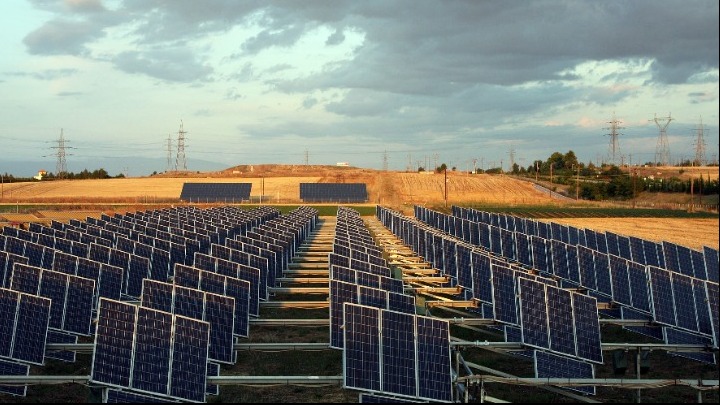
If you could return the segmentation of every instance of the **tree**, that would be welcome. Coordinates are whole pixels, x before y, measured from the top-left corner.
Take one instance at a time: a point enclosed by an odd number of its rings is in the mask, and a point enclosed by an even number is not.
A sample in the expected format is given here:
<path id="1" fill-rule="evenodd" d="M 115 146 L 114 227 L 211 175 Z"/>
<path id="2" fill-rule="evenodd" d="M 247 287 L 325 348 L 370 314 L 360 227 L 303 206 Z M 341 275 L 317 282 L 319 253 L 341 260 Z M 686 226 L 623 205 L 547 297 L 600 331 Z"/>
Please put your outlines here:
<path id="1" fill-rule="evenodd" d="M 574 166 L 575 167 L 579 166 L 579 163 L 575 154 L 572 150 L 570 150 L 564 155 L 563 160 L 563 167 L 566 169 L 572 170 Z"/>

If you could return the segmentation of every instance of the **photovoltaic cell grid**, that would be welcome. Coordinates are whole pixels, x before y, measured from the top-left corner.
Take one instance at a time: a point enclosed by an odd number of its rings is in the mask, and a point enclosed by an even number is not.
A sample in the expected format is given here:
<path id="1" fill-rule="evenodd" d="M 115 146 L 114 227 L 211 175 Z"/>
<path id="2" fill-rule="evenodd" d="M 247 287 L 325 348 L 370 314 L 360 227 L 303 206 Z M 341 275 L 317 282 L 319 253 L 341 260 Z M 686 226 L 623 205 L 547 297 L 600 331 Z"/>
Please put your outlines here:
<path id="1" fill-rule="evenodd" d="M 11 361 L 0 360 L 0 375 L 5 376 L 25 376 L 29 375 L 29 365 L 16 363 Z M 16 396 L 25 396 L 26 394 L 27 386 L 18 386 L 0 385 L 0 393 L 8 394 Z"/>
<path id="2" fill-rule="evenodd" d="M 181 316 L 102 298 L 100 302 L 98 322 L 90 381 L 99 384 L 136 390 L 142 392 L 166 396 L 193 401 L 204 401 L 205 397 L 209 336 L 210 328 L 208 323 Z"/>
<path id="3" fill-rule="evenodd" d="M 47 336 L 46 340 L 47 344 L 55 343 L 74 344 L 78 342 L 78 336 L 65 333 L 60 331 L 48 330 Z M 72 351 L 56 350 L 46 350 L 45 357 L 66 362 L 76 362 L 76 353 Z"/>
<path id="4" fill-rule="evenodd" d="M 168 398 L 164 398 L 147 395 L 138 394 L 133 392 L 108 388 L 103 390 L 103 395 L 102 402 L 105 403 L 171 403 L 178 402 Z"/>
<path id="5" fill-rule="evenodd" d="M 191 202 L 233 202 L 248 201 L 250 198 L 252 183 L 184 183 L 180 196 L 180 200 Z"/>
<path id="6" fill-rule="evenodd" d="M 11 359 L 34 364 L 42 365 L 45 351 L 47 330 L 49 322 L 51 301 L 49 299 L 6 289 L 0 287 L 0 357 Z"/>
<path id="7" fill-rule="evenodd" d="M 541 351 L 535 351 L 534 356 L 534 368 L 536 378 L 585 378 L 590 379 L 594 378 L 594 368 L 592 364 L 565 357 L 560 356 Z M 595 386 L 579 387 L 566 388 L 585 394 L 595 395 Z"/>
<path id="8" fill-rule="evenodd" d="M 343 353 L 344 367 L 344 386 L 348 388 L 379 392 L 405 397 L 446 402 L 451 401 L 452 390 L 450 360 L 449 325 L 446 321 L 383 310 L 355 304 L 345 304 L 344 309 L 345 339 L 345 348 Z"/>

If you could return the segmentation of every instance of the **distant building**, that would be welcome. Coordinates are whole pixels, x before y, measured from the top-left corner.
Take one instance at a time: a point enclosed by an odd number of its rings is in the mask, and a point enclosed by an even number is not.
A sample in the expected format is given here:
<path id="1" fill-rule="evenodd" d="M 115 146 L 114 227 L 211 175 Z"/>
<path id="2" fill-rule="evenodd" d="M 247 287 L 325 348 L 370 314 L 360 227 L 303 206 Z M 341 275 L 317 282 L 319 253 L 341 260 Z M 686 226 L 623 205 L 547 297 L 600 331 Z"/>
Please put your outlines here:
<path id="1" fill-rule="evenodd" d="M 336 165 L 337 166 L 345 167 L 349 167 L 349 162 L 337 162 Z"/>
<path id="2" fill-rule="evenodd" d="M 46 176 L 47 172 L 44 170 L 39 170 L 37 175 L 32 177 L 35 178 L 37 180 L 42 180 L 42 178 Z"/>

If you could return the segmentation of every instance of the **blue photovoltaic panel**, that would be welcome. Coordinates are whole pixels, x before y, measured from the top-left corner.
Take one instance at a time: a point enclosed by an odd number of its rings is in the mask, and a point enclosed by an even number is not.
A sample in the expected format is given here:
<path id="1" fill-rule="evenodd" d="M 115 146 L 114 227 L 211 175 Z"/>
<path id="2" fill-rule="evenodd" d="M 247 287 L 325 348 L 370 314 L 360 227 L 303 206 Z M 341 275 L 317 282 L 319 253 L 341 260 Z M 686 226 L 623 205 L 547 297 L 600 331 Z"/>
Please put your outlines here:
<path id="1" fill-rule="evenodd" d="M 42 284 L 38 291 L 40 296 L 48 298 L 52 300 L 50 315 L 50 321 L 49 326 L 58 329 L 63 329 L 63 319 L 65 311 L 65 306 L 67 294 L 68 275 L 57 272 L 42 272 Z M 88 310 L 92 310 L 91 306 Z"/>
<path id="2" fill-rule="evenodd" d="M 624 236 L 618 234 L 617 239 L 619 256 L 624 258 L 628 260 L 632 260 L 632 256 L 629 237 Z"/>
<path id="3" fill-rule="evenodd" d="M 399 293 L 393 292 L 388 292 L 388 309 L 394 311 L 413 314 L 415 313 L 415 297 L 411 295 L 407 295 Z"/>
<path id="4" fill-rule="evenodd" d="M 74 335 L 67 334 L 61 331 L 49 330 L 48 331 L 46 340 L 47 344 L 58 343 L 69 344 L 73 344 L 77 343 L 78 337 Z M 44 357 L 67 362 L 76 362 L 76 353 L 72 351 L 58 350 L 46 350 Z"/>
<path id="5" fill-rule="evenodd" d="M 358 304 L 363 305 L 369 306 L 382 309 L 387 309 L 388 298 L 387 295 L 387 291 L 382 290 L 363 286 L 358 286 Z"/>
<path id="6" fill-rule="evenodd" d="M 676 325 L 675 308 L 675 304 L 673 298 L 673 291 L 670 274 L 667 270 L 651 266 L 648 267 L 653 307 L 653 314 L 655 322 L 671 325 Z"/>
<path id="7" fill-rule="evenodd" d="M 149 279 L 145 279 L 143 282 L 143 286 L 141 298 L 141 304 L 143 307 L 171 313 L 173 312 L 173 294 L 174 290 L 173 285 Z"/>
<path id="8" fill-rule="evenodd" d="M 167 394 L 171 355 L 172 314 L 166 312 L 140 307 L 137 314 L 137 322 L 134 345 L 131 387 L 145 392 Z"/>
<path id="9" fill-rule="evenodd" d="M 29 365 L 16 363 L 11 361 L 0 360 L 0 376 L 25 376 L 29 375 Z M 27 385 L 18 386 L 4 385 L 0 385 L 0 393 L 18 396 L 26 396 Z"/>
<path id="10" fill-rule="evenodd" d="M 578 246 L 578 260 L 580 276 L 581 280 L 580 284 L 584 287 L 590 290 L 597 290 L 597 285 L 595 276 L 594 259 L 593 250 L 584 246 Z"/>
<path id="11" fill-rule="evenodd" d="M 456 255 L 456 260 L 458 272 L 458 285 L 472 292 L 473 287 L 471 259 L 471 249 L 467 246 L 459 243 L 456 247 L 457 254 Z"/>
<path id="12" fill-rule="evenodd" d="M 692 284 L 692 278 L 675 272 L 672 276 L 672 287 L 675 306 L 675 311 L 677 326 L 686 329 L 693 331 L 698 331 L 697 319 L 695 309 L 695 302 Z"/>
<path id="13" fill-rule="evenodd" d="M 585 238 L 585 246 L 593 250 L 601 250 L 598 248 L 597 237 L 597 233 L 594 231 L 590 229 L 586 229 L 584 230 Z"/>
<path id="14" fill-rule="evenodd" d="M 513 236 L 513 232 L 505 229 L 501 229 L 500 233 L 502 244 L 501 242 L 502 255 L 506 258 L 512 260 L 517 260 L 515 253 L 516 248 L 515 243 Z"/>
<path id="15" fill-rule="evenodd" d="M 130 383 L 134 333 L 138 307 L 130 304 L 105 299 L 101 299 L 99 304 L 98 321 L 96 329 L 95 345 L 90 380 L 96 382 L 115 386 L 128 387 Z"/>
<path id="16" fill-rule="evenodd" d="M 595 232 L 595 237 L 597 249 L 596 250 L 603 253 L 610 253 L 609 251 L 607 237 L 605 233 L 603 232 Z"/>
<path id="17" fill-rule="evenodd" d="M 591 297 L 579 294 L 573 294 L 573 318 L 575 323 L 576 345 L 576 352 L 578 357 L 594 362 L 599 363 L 603 362 L 600 334 L 599 318 L 596 299 Z"/>
<path id="18" fill-rule="evenodd" d="M 522 343 L 522 329 L 518 327 L 508 325 L 504 325 L 504 338 L 505 342 L 513 342 Z"/>
<path id="19" fill-rule="evenodd" d="M 490 257 L 478 251 L 473 250 L 471 257 L 473 270 L 473 297 L 485 303 L 492 303 L 493 299 L 492 277 L 491 270 L 491 264 Z"/>
<path id="20" fill-rule="evenodd" d="M 383 310 L 382 315 L 381 353 L 382 371 L 382 391 L 400 395 L 417 396 L 418 382 L 416 377 L 415 326 L 415 319 L 413 315 Z"/>
<path id="21" fill-rule="evenodd" d="M 215 377 L 220 375 L 220 365 L 215 363 L 211 362 L 207 364 L 207 376 L 210 377 L 212 376 Z M 215 395 L 215 396 L 219 395 L 219 386 L 208 382 L 206 388 L 206 394 L 209 395 Z"/>
<path id="22" fill-rule="evenodd" d="M 610 274 L 610 266 L 608 254 L 595 251 L 593 252 L 594 258 L 594 263 L 595 275 L 597 286 L 597 291 L 602 294 L 608 297 L 613 297 L 612 282 Z"/>
<path id="23" fill-rule="evenodd" d="M 550 254 L 552 266 L 552 270 L 549 272 L 563 279 L 569 279 L 569 272 L 567 262 L 567 247 L 566 243 L 556 239 L 552 239 L 550 245 Z"/>
<path id="24" fill-rule="evenodd" d="M 541 272 L 545 273 L 549 273 L 549 268 L 547 255 L 546 242 L 544 238 L 537 236 L 532 236 L 531 239 L 532 255 L 534 268 Z"/>
<path id="25" fill-rule="evenodd" d="M 356 283 L 363 286 L 375 288 L 380 288 L 380 276 L 359 270 L 355 270 L 351 269 L 351 271 L 355 273 L 355 281 L 350 282 Z"/>
<path id="26" fill-rule="evenodd" d="M 576 356 L 576 350 L 574 326 L 572 310 L 572 297 L 569 291 L 549 286 L 546 287 L 547 299 L 548 320 L 550 337 L 550 349 L 554 351 L 567 354 L 572 356 Z"/>
<path id="27" fill-rule="evenodd" d="M 665 338 L 663 332 L 664 327 L 654 326 L 624 326 L 623 328 L 632 332 L 637 333 L 661 341 Z M 651 316 L 645 313 L 626 307 L 621 308 L 621 319 L 637 319 L 644 320 L 648 322 L 652 320 Z"/>
<path id="28" fill-rule="evenodd" d="M 379 309 L 347 303 L 343 307 L 344 341 L 343 360 L 344 366 L 344 387 L 377 391 L 381 391 L 380 347 Z"/>
<path id="29" fill-rule="evenodd" d="M 706 282 L 706 287 L 709 309 L 710 307 L 710 317 L 712 325 L 713 331 L 713 337 L 714 341 L 713 344 L 716 348 L 719 346 L 720 338 L 719 311 L 719 291 L 717 283 L 710 282 Z"/>
<path id="30" fill-rule="evenodd" d="M 225 281 L 226 283 L 224 296 L 225 295 L 234 299 L 235 307 L 234 334 L 243 337 L 249 336 L 249 313 L 251 286 L 249 282 L 245 280 L 241 280 L 236 278 L 226 277 Z"/>
<path id="31" fill-rule="evenodd" d="M 12 353 L 11 358 L 27 362 L 42 365 L 45 351 L 47 330 L 49 322 L 50 310 L 50 300 L 46 298 L 20 293 L 17 309 L 17 318 L 14 328 L 15 332 L 13 340 Z"/>
<path id="32" fill-rule="evenodd" d="M 620 253 L 618 243 L 618 235 L 612 232 L 606 231 L 605 233 L 605 237 L 607 245 L 607 253 L 611 255 L 620 256 Z"/>
<path id="33" fill-rule="evenodd" d="M 592 364 L 540 351 L 535 351 L 534 362 L 535 378 L 581 378 L 590 379 L 594 378 L 594 368 Z M 568 389 L 578 391 L 585 394 L 595 395 L 595 386 L 582 387 L 573 387 Z"/>
<path id="34" fill-rule="evenodd" d="M 705 267 L 707 274 L 707 280 L 712 281 L 718 283 L 720 269 L 720 265 L 718 261 L 718 250 L 705 246 L 703 248 L 703 252 L 705 263 Z"/>
<path id="35" fill-rule="evenodd" d="M 102 402 L 105 403 L 169 403 L 178 402 L 168 399 L 170 398 L 163 398 L 141 394 L 129 391 L 123 391 L 115 389 L 108 389 L 103 389 L 103 397 Z"/>
<path id="36" fill-rule="evenodd" d="M 647 313 L 651 312 L 649 297 L 650 297 L 650 293 L 647 274 L 646 270 L 646 266 L 635 262 L 628 262 L 628 267 L 627 267 L 629 278 L 632 302 L 632 307 L 636 309 Z"/>
<path id="37" fill-rule="evenodd" d="M 679 262 L 678 258 L 677 245 L 663 240 L 662 245 L 662 251 L 664 256 L 665 264 L 665 268 L 672 271 L 680 273 L 681 271 Z"/>
<path id="38" fill-rule="evenodd" d="M 336 280 L 331 280 L 329 297 L 330 305 L 330 347 L 342 349 L 344 340 L 343 333 L 343 311 L 344 303 L 358 304 L 357 285 Z"/>
<path id="39" fill-rule="evenodd" d="M 150 277 L 150 262 L 147 258 L 135 255 L 131 255 L 128 267 L 125 272 L 126 281 L 125 284 L 125 294 L 131 297 L 139 298 L 142 291 L 142 280 Z"/>
<path id="40" fill-rule="evenodd" d="M 610 265 L 610 271 L 612 279 L 613 300 L 623 305 L 632 306 L 632 301 L 630 289 L 630 284 L 628 272 L 628 261 L 622 257 L 610 255 L 609 257 Z"/>
<path id="41" fill-rule="evenodd" d="M 490 236 L 490 226 L 486 224 L 479 224 L 479 244 L 480 246 L 486 248 L 484 249 L 490 250 L 490 243 L 491 245 Z"/>
<path id="42" fill-rule="evenodd" d="M 192 401 L 205 401 L 205 396 L 209 339 L 209 323 L 180 316 L 175 316 L 175 332 L 173 338 L 170 395 Z"/>
<path id="43" fill-rule="evenodd" d="M 566 244 L 566 249 L 568 272 L 568 281 L 572 282 L 575 286 L 580 284 L 580 273 L 578 257 L 578 246 L 574 245 Z"/>
<path id="44" fill-rule="evenodd" d="M 703 280 L 707 280 L 708 278 L 706 269 L 705 264 L 703 252 L 694 250 L 691 250 L 691 256 L 692 264 L 695 276 L 695 278 Z"/>
<path id="45" fill-rule="evenodd" d="M 68 282 L 63 325 L 63 330 L 83 335 L 90 335 L 91 331 L 92 311 L 94 301 L 95 281 L 80 277 L 68 275 Z M 43 277 L 43 283 L 48 274 L 56 272 L 45 270 Z"/>
<path id="46" fill-rule="evenodd" d="M 659 245 L 654 242 L 646 240 L 642 240 L 642 244 L 644 252 L 645 264 L 647 265 L 661 267 L 659 263 L 658 255 L 658 251 Z"/>
<path id="47" fill-rule="evenodd" d="M 208 358 L 213 359 L 227 363 L 234 363 L 234 352 L 233 347 L 234 339 L 233 335 L 234 329 L 235 307 L 233 298 L 215 294 L 205 293 L 205 311 L 203 320 L 207 321 L 210 325 L 210 345 Z"/>
<path id="48" fill-rule="evenodd" d="M 13 269 L 9 287 L 13 290 L 30 294 L 37 295 L 39 288 L 40 280 L 42 272 L 41 268 L 18 263 L 15 263 Z"/>
<path id="49" fill-rule="evenodd" d="M 698 279 L 692 279 L 692 285 L 695 302 L 695 308 L 697 316 L 698 331 L 709 336 L 713 336 L 711 316 L 709 306 L 709 301 L 706 288 L 705 287 L 706 282 Z"/>
<path id="50" fill-rule="evenodd" d="M 449 325 L 447 321 L 420 316 L 416 316 L 416 320 L 418 372 L 419 390 L 419 397 L 431 400 L 448 402 L 452 400 L 452 383 L 450 349 L 450 340 Z"/>
<path id="51" fill-rule="evenodd" d="M 648 264 L 645 258 L 645 252 L 644 248 L 643 239 L 636 237 L 630 236 L 629 239 L 631 257 L 628 259 L 634 262 L 642 264 Z"/>
<path id="52" fill-rule="evenodd" d="M 523 343 L 535 347 L 550 349 L 548 323 L 548 318 L 545 288 L 544 284 L 524 278 L 518 278 L 518 284 L 520 300 L 520 315 L 522 331 Z"/>
<path id="53" fill-rule="evenodd" d="M 124 269 L 122 268 L 107 264 L 101 264 L 100 277 L 96 284 L 96 300 L 93 307 L 97 307 L 97 301 L 99 297 L 103 297 L 116 300 L 120 299 L 122 288 L 122 284 L 124 277 Z"/>
<path id="54" fill-rule="evenodd" d="M 691 277 L 695 276 L 692 259 L 691 251 L 688 247 L 676 245 L 677 257 L 681 273 Z"/>
<path id="55" fill-rule="evenodd" d="M 12 271 L 15 263 L 28 264 L 28 259 L 22 256 L 15 254 L 7 252 L 7 258 L 5 276 L 2 286 L 6 288 L 10 288 L 10 279 L 12 275 Z"/>
<path id="56" fill-rule="evenodd" d="M 10 357 L 11 353 L 17 312 L 17 306 L 20 293 L 8 289 L 0 288 L 0 356 L 5 357 Z"/>
<path id="57" fill-rule="evenodd" d="M 533 263 L 531 253 L 530 243 L 529 236 L 519 232 L 515 232 L 514 236 L 515 240 L 516 254 L 517 260 L 521 263 L 528 266 L 532 267 Z"/>
<path id="58" fill-rule="evenodd" d="M 571 245 L 578 245 L 580 241 L 580 233 L 578 228 L 569 225 L 568 230 L 568 239 L 567 243 Z"/>
<path id="59" fill-rule="evenodd" d="M 173 280 L 174 284 L 176 284 L 185 287 L 196 288 L 200 288 L 200 275 L 202 270 L 189 266 L 184 265 L 179 263 L 175 265 Z"/>
<path id="60" fill-rule="evenodd" d="M 516 299 L 515 294 L 515 288 L 514 271 L 505 267 L 495 265 L 491 265 L 492 275 L 493 299 L 495 315 L 495 319 L 505 323 L 518 324 Z"/>
<path id="61" fill-rule="evenodd" d="M 502 244 L 502 240 L 500 232 L 500 228 L 496 226 L 490 226 L 490 250 L 494 253 L 498 255 L 503 255 Z"/>
<path id="62" fill-rule="evenodd" d="M 665 333 L 665 342 L 668 344 L 689 344 L 710 346 L 712 343 L 710 338 L 697 335 L 680 330 L 669 328 L 663 328 Z M 710 364 L 716 364 L 715 353 L 703 353 L 681 352 L 677 352 L 672 354 L 674 355 L 684 357 L 697 361 Z"/>

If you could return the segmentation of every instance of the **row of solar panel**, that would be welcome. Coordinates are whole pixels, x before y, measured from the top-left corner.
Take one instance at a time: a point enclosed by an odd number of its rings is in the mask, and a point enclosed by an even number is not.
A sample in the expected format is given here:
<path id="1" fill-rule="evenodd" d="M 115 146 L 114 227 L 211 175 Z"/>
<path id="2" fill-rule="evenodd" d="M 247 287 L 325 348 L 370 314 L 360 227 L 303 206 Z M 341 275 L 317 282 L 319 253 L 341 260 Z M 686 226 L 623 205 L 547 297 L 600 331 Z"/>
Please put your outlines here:
<path id="1" fill-rule="evenodd" d="M 656 266 L 698 278 L 718 282 L 719 273 L 718 260 L 718 250 L 705 246 L 701 252 L 666 241 L 659 243 L 636 237 L 620 235 L 609 231 L 599 232 L 588 229 L 582 229 L 553 222 L 549 223 L 510 215 L 485 212 L 468 208 L 454 207 L 452 216 L 446 216 L 417 206 L 415 216 L 422 221 L 474 244 L 479 244 L 489 249 L 496 249 L 486 245 L 490 242 L 482 240 L 482 235 L 490 233 L 480 231 L 480 236 L 476 236 L 475 224 L 494 227 L 531 236 L 537 236 L 574 245 L 581 245 L 643 264 Z M 472 240 L 478 238 L 477 242 Z"/>
<path id="2" fill-rule="evenodd" d="M 327 202 L 341 202 L 345 203 L 354 202 L 368 202 L 368 196 L 367 189 L 365 183 L 300 183 L 300 199 L 304 202 L 308 203 Z"/>
<path id="3" fill-rule="evenodd" d="M 555 280 L 529 273 L 522 267 L 483 249 L 460 241 L 420 222 L 383 207 L 378 207 L 377 212 L 378 219 L 407 245 L 419 253 L 421 247 L 429 252 L 433 266 L 459 283 L 469 285 L 463 298 L 477 298 L 482 302 L 477 311 L 485 317 L 507 324 L 505 336 L 507 341 L 518 342 L 541 350 L 541 366 L 535 368 L 536 376 L 553 377 L 587 377 L 588 369 L 591 375 L 595 367 L 590 362 L 603 363 L 597 302 L 593 297 L 561 290 Z M 594 393 L 594 388 L 588 387 L 580 390 L 587 393 Z M 576 376 L 576 370 L 585 370 L 584 374 Z M 433 246 L 441 247 L 434 251 Z"/>
<path id="4" fill-rule="evenodd" d="M 519 257 L 532 259 L 519 261 L 538 270 L 543 274 L 554 275 L 575 286 L 581 286 L 590 290 L 598 297 L 610 299 L 617 303 L 652 316 L 656 322 L 711 337 L 716 347 L 718 339 L 718 323 L 716 311 L 708 304 L 717 300 L 717 284 L 652 266 L 647 266 L 582 246 L 569 244 L 556 240 L 547 240 L 537 236 L 529 236 L 516 232 L 509 232 L 491 225 L 491 229 L 499 229 L 499 233 L 508 237 L 491 237 L 498 244 L 516 246 Z M 512 256 L 503 249 L 499 256 L 507 257 Z M 419 212 L 428 211 L 419 208 Z M 677 306 L 672 302 L 681 302 Z"/>
<path id="5" fill-rule="evenodd" d="M 450 401 L 452 394 L 451 371 L 449 345 L 449 325 L 446 321 L 415 316 L 415 297 L 405 294 L 402 280 L 391 278 L 389 268 L 382 258 L 382 252 L 376 245 L 357 211 L 342 206 L 338 211 L 334 245 L 344 247 L 330 254 L 330 325 L 331 347 L 343 348 L 344 370 L 344 387 L 392 395 L 391 399 L 398 400 L 402 397 L 414 400 Z M 357 268 L 338 265 L 344 258 L 347 265 Z M 370 259 L 378 259 L 374 264 Z"/>
<path id="6" fill-rule="evenodd" d="M 232 203 L 245 201 L 249 201 L 252 185 L 252 183 L 184 183 L 180 196 L 180 200 L 191 202 L 219 202 Z"/>

